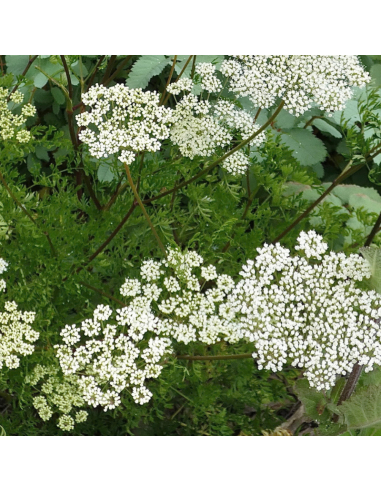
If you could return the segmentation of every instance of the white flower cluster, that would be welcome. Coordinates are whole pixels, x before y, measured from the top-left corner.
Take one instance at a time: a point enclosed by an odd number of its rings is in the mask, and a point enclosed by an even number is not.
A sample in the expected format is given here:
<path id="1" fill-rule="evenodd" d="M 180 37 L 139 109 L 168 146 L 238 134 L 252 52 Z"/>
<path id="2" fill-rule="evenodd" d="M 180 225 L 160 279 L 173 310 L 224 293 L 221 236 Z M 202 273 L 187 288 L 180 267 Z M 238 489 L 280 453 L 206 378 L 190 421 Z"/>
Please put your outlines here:
<path id="1" fill-rule="evenodd" d="M 173 111 L 173 125 L 171 131 L 171 141 L 178 146 L 181 154 L 192 159 L 198 156 L 209 157 L 222 150 L 227 153 L 231 148 L 236 137 L 244 140 L 252 136 L 261 127 L 254 123 L 254 119 L 249 113 L 236 107 L 233 103 L 222 100 L 213 103 L 201 100 L 194 94 L 188 94 L 183 97 Z M 225 170 L 237 175 L 245 173 L 249 164 L 249 159 L 241 152 L 238 157 L 224 163 Z M 259 146 L 265 141 L 265 134 L 260 134 L 253 140 L 252 145 Z M 176 83 L 176 92 L 179 87 Z"/>
<path id="2" fill-rule="evenodd" d="M 362 87 L 371 80 L 365 71 L 356 55 L 232 55 L 232 58 L 223 62 L 221 69 L 222 74 L 230 80 L 229 89 L 240 97 L 249 97 L 255 106 L 259 108 L 270 108 L 275 104 L 277 99 L 284 99 L 286 109 L 297 116 L 301 115 L 307 111 L 315 104 L 322 110 L 331 114 L 344 108 L 346 103 L 352 96 L 352 87 Z"/>
<path id="3" fill-rule="evenodd" d="M 218 308 L 235 285 L 233 280 L 225 275 L 218 275 L 215 267 L 202 268 L 203 259 L 194 252 L 183 253 L 169 249 L 167 259 L 161 262 L 145 261 L 141 268 L 141 281 L 134 279 L 127 279 L 121 290 L 122 295 L 130 299 L 127 307 L 117 310 L 115 315 L 108 306 L 98 306 L 92 319 L 84 321 L 81 326 L 66 326 L 61 333 L 63 344 L 56 347 L 59 361 L 64 374 L 78 376 L 83 398 L 87 404 L 94 407 L 102 406 L 106 411 L 118 407 L 121 403 L 121 393 L 127 389 L 136 403 L 142 405 L 149 402 L 152 396 L 145 384 L 147 380 L 158 378 L 163 370 L 162 361 L 173 352 L 172 340 L 188 344 L 195 341 L 201 341 L 208 344 L 219 342 L 222 336 L 233 342 L 235 338 L 229 324 L 219 321 Z M 215 286 L 204 294 L 201 289 L 206 281 L 213 281 Z"/>
<path id="4" fill-rule="evenodd" d="M 91 155 L 97 158 L 107 157 L 111 155 L 118 155 L 121 162 L 132 164 L 138 152 L 155 152 L 161 149 L 161 141 L 168 139 L 171 119 L 171 110 L 159 105 L 160 101 L 159 95 L 155 92 L 144 92 L 140 89 L 131 89 L 123 85 L 119 84 L 110 88 L 98 85 L 93 86 L 82 98 L 84 104 L 90 107 L 90 112 L 85 112 L 77 116 L 78 125 L 86 128 L 80 132 L 81 141 L 88 144 Z"/>
<path id="5" fill-rule="evenodd" d="M 253 343 L 255 350 L 253 356 L 258 362 L 260 368 L 277 372 L 289 364 L 303 370 L 312 387 L 322 390 L 329 390 L 334 386 L 338 377 L 348 374 L 357 363 L 365 367 L 368 372 L 381 363 L 381 296 L 375 292 L 359 290 L 357 283 L 371 277 L 371 266 L 359 255 L 346 256 L 342 253 L 328 253 L 328 247 L 320 236 L 313 231 L 300 234 L 297 247 L 298 255 L 292 256 L 290 251 L 278 245 L 268 246 L 258 250 L 258 257 L 244 266 L 240 275 L 244 278 L 237 285 L 228 275 L 218 275 L 215 266 L 203 266 L 203 259 L 196 253 L 169 249 L 167 258 L 161 261 L 147 260 L 142 265 L 140 279 L 127 279 L 121 289 L 121 294 L 128 299 L 128 305 L 115 313 L 107 306 L 98 306 L 92 319 L 84 321 L 81 327 L 67 325 L 62 331 L 63 345 L 57 346 L 57 354 L 64 374 L 78 376 L 84 402 L 95 407 L 102 405 L 106 411 L 121 405 L 121 393 L 128 388 L 136 403 L 143 405 L 149 401 L 152 395 L 145 385 L 146 380 L 157 378 L 161 375 L 163 359 L 173 353 L 173 342 L 186 344 L 199 342 L 210 345 L 224 341 L 231 344 L 244 340 Z"/>
<path id="6" fill-rule="evenodd" d="M 7 100 L 9 96 L 11 103 L 16 104 L 22 104 L 24 99 L 24 95 L 17 91 L 9 95 L 9 90 L 0 87 L 0 138 L 3 140 L 9 140 L 14 139 L 20 143 L 28 143 L 31 138 L 30 132 L 24 128 L 26 122 L 29 117 L 35 115 L 36 111 L 35 107 L 30 104 L 25 104 L 21 110 L 21 114 L 17 115 L 10 110 Z"/>
<path id="7" fill-rule="evenodd" d="M 33 387 L 39 385 L 39 390 L 41 395 L 33 399 L 33 406 L 38 412 L 41 419 L 45 421 L 50 421 L 54 414 L 60 415 L 57 420 L 57 426 L 62 430 L 68 432 L 74 429 L 76 423 L 79 424 L 85 422 L 88 417 L 88 413 L 80 408 L 85 406 L 79 386 L 77 376 L 68 376 L 64 378 L 59 376 L 59 369 L 55 366 L 45 366 L 37 365 L 32 372 L 26 377 L 25 382 Z"/>
<path id="8" fill-rule="evenodd" d="M 4 312 L 0 312 L 0 370 L 4 366 L 10 369 L 15 369 L 19 367 L 20 361 L 20 356 L 26 356 L 32 354 L 34 350 L 34 343 L 39 339 L 39 333 L 33 330 L 31 326 L 35 319 L 35 313 L 29 312 L 19 312 L 16 302 L 5 302 Z M 8 265 L 3 259 L 0 259 L 0 275 L 4 273 L 7 269 Z M 0 293 L 6 289 L 6 283 L 2 278 L 0 281 Z"/>
<path id="9" fill-rule="evenodd" d="M 245 265 L 241 274 L 244 278 L 236 287 L 225 306 L 226 317 L 236 324 L 243 337 L 254 343 L 256 351 L 254 355 L 260 367 L 274 372 L 281 371 L 288 364 L 303 369 L 310 385 L 318 390 L 329 390 L 334 386 L 339 376 L 343 376 L 352 371 L 356 363 L 365 366 L 366 371 L 371 371 L 376 364 L 381 366 L 381 296 L 373 291 L 368 292 L 358 289 L 355 283 L 371 277 L 370 265 L 361 257 L 355 254 L 348 257 L 341 253 L 327 253 L 327 246 L 315 232 L 301 234 L 298 241 L 300 256 L 292 257 L 289 250 L 279 246 L 266 246 L 259 250 L 259 256 Z"/>

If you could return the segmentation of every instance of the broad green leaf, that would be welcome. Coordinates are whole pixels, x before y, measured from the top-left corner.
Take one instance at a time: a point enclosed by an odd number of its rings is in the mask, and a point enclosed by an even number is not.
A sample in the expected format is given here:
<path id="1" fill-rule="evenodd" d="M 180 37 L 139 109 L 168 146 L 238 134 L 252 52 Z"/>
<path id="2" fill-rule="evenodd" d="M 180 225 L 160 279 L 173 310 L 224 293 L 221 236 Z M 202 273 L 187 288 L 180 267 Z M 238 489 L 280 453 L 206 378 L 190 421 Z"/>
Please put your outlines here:
<path id="1" fill-rule="evenodd" d="M 140 88 L 145 89 L 148 85 L 152 77 L 160 74 L 166 66 L 170 64 L 171 62 L 170 58 L 164 55 L 142 55 L 137 61 L 132 68 L 129 78 L 127 79 L 127 83 L 128 87 L 133 88 Z"/>
<path id="2" fill-rule="evenodd" d="M 40 173 L 41 169 L 41 163 L 33 154 L 29 154 L 27 160 L 27 167 L 29 171 L 32 175 L 37 175 Z"/>
<path id="3" fill-rule="evenodd" d="M 53 87 L 51 91 L 54 99 L 57 103 L 61 105 L 65 103 L 65 96 L 60 88 L 56 87 Z"/>
<path id="4" fill-rule="evenodd" d="M 341 406 L 341 411 L 349 430 L 373 428 L 378 430 L 381 426 L 381 386 L 369 386 L 366 390 L 358 392 L 348 401 Z"/>
<path id="5" fill-rule="evenodd" d="M 115 179 L 115 175 L 112 171 L 110 165 L 103 163 L 101 163 L 98 169 L 98 178 L 100 182 L 111 182 Z"/>
<path id="6" fill-rule="evenodd" d="M 354 125 L 356 122 L 361 120 L 358 107 L 358 100 L 351 100 L 347 102 L 345 110 L 336 112 L 332 117 L 337 124 L 341 124 L 342 117 L 345 121 L 348 121 L 349 125 Z"/>
<path id="7" fill-rule="evenodd" d="M 304 379 L 305 380 L 299 380 L 296 385 L 296 391 L 299 398 L 303 404 L 305 408 L 306 414 L 311 418 L 315 420 L 320 420 L 325 411 L 326 411 L 327 401 L 324 394 L 318 392 L 310 387 L 308 381 Z"/>
<path id="8" fill-rule="evenodd" d="M 35 87 L 39 88 L 43 88 L 47 83 L 48 82 L 48 78 L 42 73 L 38 73 L 34 79 L 34 83 Z"/>
<path id="9" fill-rule="evenodd" d="M 378 65 L 374 65 L 371 69 L 371 75 L 373 80 L 376 85 L 381 86 L 381 64 L 376 64 Z"/>
<path id="10" fill-rule="evenodd" d="M 370 281 L 370 285 L 376 292 L 381 293 L 381 248 L 367 247 L 369 248 L 363 248 L 359 250 L 363 256 L 367 261 L 371 267 L 372 277 Z"/>
<path id="11" fill-rule="evenodd" d="M 277 128 L 284 129 L 284 130 L 291 129 L 294 127 L 297 120 L 297 118 L 285 110 L 282 110 L 276 120 L 275 124 Z"/>
<path id="12" fill-rule="evenodd" d="M 37 146 L 35 150 L 36 155 L 40 160 L 49 161 L 50 159 L 48 152 L 46 148 L 42 146 Z"/>
<path id="13" fill-rule="evenodd" d="M 342 135 L 334 126 L 323 119 L 315 119 L 313 125 L 314 126 L 320 130 L 321 132 L 329 134 L 336 138 L 342 138 Z"/>
<path id="14" fill-rule="evenodd" d="M 327 151 L 322 141 L 317 138 L 307 129 L 292 129 L 283 134 L 281 138 L 283 143 L 289 147 L 293 152 L 294 157 L 304 166 L 313 166 L 323 162 L 327 155 Z"/>
<path id="15" fill-rule="evenodd" d="M 333 194 L 340 198 L 344 204 L 349 204 L 350 200 L 353 195 L 361 195 L 366 196 L 370 199 L 376 202 L 381 204 L 381 197 L 375 189 L 371 188 L 366 188 L 355 185 L 340 185 L 334 189 Z"/>

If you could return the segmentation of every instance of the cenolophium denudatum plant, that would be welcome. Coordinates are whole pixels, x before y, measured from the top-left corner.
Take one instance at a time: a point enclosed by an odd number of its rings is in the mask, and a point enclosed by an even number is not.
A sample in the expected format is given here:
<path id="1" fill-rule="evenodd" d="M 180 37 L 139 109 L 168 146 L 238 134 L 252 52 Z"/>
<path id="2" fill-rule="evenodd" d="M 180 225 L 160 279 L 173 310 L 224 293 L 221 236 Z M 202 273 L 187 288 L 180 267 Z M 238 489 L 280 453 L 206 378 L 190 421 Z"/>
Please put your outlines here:
<path id="1" fill-rule="evenodd" d="M 61 89 L 70 103 L 67 107 L 68 129 L 78 163 L 83 163 L 83 149 L 87 149 L 93 162 L 112 162 L 118 173 L 118 187 L 110 200 L 102 206 L 84 169 L 74 171 L 80 186 L 82 179 L 97 209 L 107 214 L 125 190 L 131 188 L 133 197 L 122 221 L 88 261 L 73 265 L 63 283 L 68 284 L 83 270 L 87 276 L 92 272 L 91 263 L 102 254 L 139 207 L 162 252 L 162 258 L 143 260 L 139 275 L 127 280 L 121 289 L 122 301 L 85 281 L 79 283 L 119 304 L 120 309 L 101 304 L 78 323 L 79 316 L 61 330 L 61 342 L 54 344 L 60 367 L 50 360 L 37 365 L 25 380 L 35 390 L 33 404 L 43 421 L 48 421 L 58 413 L 58 427 L 68 433 L 88 418 L 86 407 L 102 407 L 106 412 L 121 408 L 129 397 L 139 406 L 145 406 L 154 396 L 153 381 L 161 378 L 176 360 L 228 360 L 254 358 L 259 370 L 269 371 L 275 375 L 290 367 L 302 371 L 311 388 L 330 393 L 341 378 L 363 366 L 368 373 L 381 364 L 380 339 L 381 296 L 373 290 L 363 290 L 372 275 L 370 265 L 361 256 L 330 252 L 321 236 L 312 231 L 300 234 L 295 246 L 296 255 L 278 242 L 321 204 L 324 198 L 359 166 L 376 157 L 377 147 L 366 154 L 364 162 L 349 164 L 322 198 L 314 204 L 271 245 L 260 247 L 257 257 L 244 264 L 239 278 L 219 272 L 220 255 L 216 265 L 205 266 L 203 256 L 187 247 L 167 246 L 168 241 L 153 210 L 161 211 L 159 200 L 171 195 L 171 211 L 179 193 L 210 174 L 219 166 L 224 175 L 247 181 L 249 201 L 243 214 L 245 220 L 259 190 L 251 182 L 250 171 L 253 157 L 272 145 L 271 137 L 265 134 L 285 111 L 297 118 L 313 110 L 329 116 L 343 110 L 355 87 L 362 88 L 370 80 L 356 55 L 228 55 L 218 64 L 197 61 L 197 55 L 190 56 L 173 83 L 178 55 L 174 59 L 163 93 L 118 84 L 107 87 L 131 60 L 131 55 L 116 68 L 114 57 L 100 59 L 88 77 L 88 90 L 84 93 L 85 79 L 80 72 L 82 103 L 74 107 L 70 57 L 59 56 L 68 89 L 40 66 L 38 70 L 54 86 L 56 99 Z M 157 154 L 166 151 L 173 160 L 181 158 L 197 171 L 193 175 L 180 178 L 172 187 L 161 186 L 153 196 L 144 193 L 146 171 Z M 4 102 L 2 109 L 3 140 L 11 138 L 27 144 L 24 122 L 35 114 L 30 104 L 21 110 L 25 119 L 18 119 Z M 46 236 L 53 256 L 59 256 L 57 239 L 45 232 L 44 222 L 38 219 L 39 211 L 30 213 L 22 202 L 17 188 L 10 187 L 1 173 L 3 185 L 19 210 Z M 190 356 L 176 354 L 193 345 L 206 346 L 251 347 L 248 354 Z M 22 98 L 6 90 L 2 95 L 16 103 L 22 103 Z M 105 75 L 94 85 L 96 73 L 104 63 Z M 80 130 L 75 133 L 73 111 L 82 109 L 76 120 Z M 83 194 L 79 185 L 76 193 L 80 204 Z M 82 210 L 78 220 L 85 220 Z"/>

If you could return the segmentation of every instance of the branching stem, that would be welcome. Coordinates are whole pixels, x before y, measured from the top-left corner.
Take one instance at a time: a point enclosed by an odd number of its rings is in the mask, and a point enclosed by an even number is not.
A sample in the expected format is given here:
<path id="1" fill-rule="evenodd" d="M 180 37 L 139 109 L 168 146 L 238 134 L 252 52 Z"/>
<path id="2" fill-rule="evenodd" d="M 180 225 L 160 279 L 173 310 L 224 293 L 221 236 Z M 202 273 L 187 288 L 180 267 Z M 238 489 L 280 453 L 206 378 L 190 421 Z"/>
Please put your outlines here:
<path id="1" fill-rule="evenodd" d="M 143 214 L 145 217 L 158 243 L 160 248 L 165 256 L 167 256 L 167 252 L 148 214 L 140 197 L 132 178 L 130 170 L 128 165 L 124 164 L 127 175 L 128 180 L 134 194 L 135 198 L 141 209 Z"/>
<path id="2" fill-rule="evenodd" d="M 283 108 L 285 103 L 282 101 L 278 108 L 265 124 L 256 132 L 250 137 L 246 140 L 242 142 L 237 146 L 226 154 L 215 161 L 215 162 L 192 178 L 157 196 L 150 199 L 144 201 L 143 204 L 149 204 L 160 199 L 172 194 L 189 185 L 196 181 L 202 177 L 208 174 L 220 164 L 228 158 L 243 148 L 254 140 L 258 136 L 266 130 L 275 120 Z"/>

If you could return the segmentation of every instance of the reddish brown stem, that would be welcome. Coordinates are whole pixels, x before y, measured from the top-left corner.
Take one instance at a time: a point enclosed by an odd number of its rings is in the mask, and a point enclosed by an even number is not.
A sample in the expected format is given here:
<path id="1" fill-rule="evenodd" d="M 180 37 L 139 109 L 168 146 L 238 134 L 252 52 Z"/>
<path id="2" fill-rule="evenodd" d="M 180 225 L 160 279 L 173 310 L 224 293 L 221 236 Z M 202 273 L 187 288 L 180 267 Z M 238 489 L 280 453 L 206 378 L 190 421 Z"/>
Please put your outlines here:
<path id="1" fill-rule="evenodd" d="M 132 59 L 133 55 L 129 55 L 119 64 L 115 72 L 108 78 L 104 84 L 106 86 L 108 86 L 122 71 L 131 59 Z"/>
<path id="2" fill-rule="evenodd" d="M 21 77 L 20 81 L 18 82 L 10 93 L 7 99 L 7 102 L 11 101 L 10 100 L 10 96 L 17 91 L 20 85 L 22 80 L 26 75 L 34 61 L 38 58 L 38 55 L 35 55 L 31 57 L 29 55 L 29 60 L 27 65 L 22 74 Z"/>
<path id="3" fill-rule="evenodd" d="M 87 88 L 89 90 L 93 83 L 97 73 L 98 73 L 100 65 L 101 65 L 104 60 L 106 56 L 107 55 L 101 55 L 101 56 L 97 63 L 89 80 Z"/>
<path id="4" fill-rule="evenodd" d="M 65 55 L 60 55 L 61 60 L 63 65 L 67 80 L 68 86 L 68 91 L 70 99 L 73 100 L 73 88 L 71 80 L 71 77 L 68 65 L 66 60 Z"/>
<path id="5" fill-rule="evenodd" d="M 164 104 L 165 98 L 167 91 L 167 89 L 170 84 L 172 80 L 173 74 L 176 66 L 178 55 L 175 55 L 174 58 L 170 73 L 164 90 L 160 101 L 160 105 Z"/>

